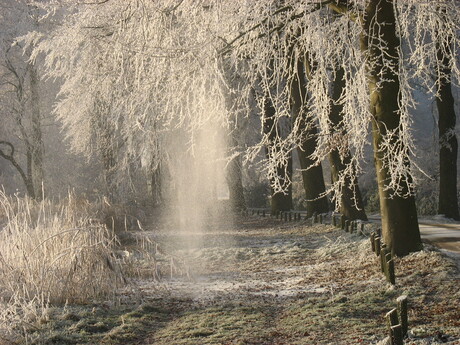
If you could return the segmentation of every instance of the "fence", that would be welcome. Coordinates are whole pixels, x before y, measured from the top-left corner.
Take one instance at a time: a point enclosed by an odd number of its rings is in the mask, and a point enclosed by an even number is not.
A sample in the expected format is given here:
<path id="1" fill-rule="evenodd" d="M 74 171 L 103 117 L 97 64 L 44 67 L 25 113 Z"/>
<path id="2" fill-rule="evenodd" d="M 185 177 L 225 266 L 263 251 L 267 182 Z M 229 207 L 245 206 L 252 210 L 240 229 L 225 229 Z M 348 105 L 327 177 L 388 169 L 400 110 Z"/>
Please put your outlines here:
<path id="1" fill-rule="evenodd" d="M 381 229 L 374 230 L 361 221 L 347 219 L 344 215 L 335 213 L 329 214 L 315 214 L 311 217 L 308 217 L 306 212 L 298 211 L 281 211 L 271 216 L 270 210 L 261 208 L 251 208 L 243 211 L 243 215 L 258 215 L 263 217 L 272 216 L 277 219 L 286 222 L 303 220 L 312 225 L 317 223 L 322 224 L 330 217 L 330 224 L 351 234 L 357 234 L 363 237 L 369 237 L 372 250 L 378 258 L 377 262 L 386 279 L 390 284 L 395 285 L 395 266 L 393 256 L 391 252 L 384 242 L 381 233 Z M 408 330 L 407 297 L 404 295 L 397 298 L 397 307 L 389 311 L 386 315 L 389 336 L 386 342 L 392 345 L 402 345 Z"/>

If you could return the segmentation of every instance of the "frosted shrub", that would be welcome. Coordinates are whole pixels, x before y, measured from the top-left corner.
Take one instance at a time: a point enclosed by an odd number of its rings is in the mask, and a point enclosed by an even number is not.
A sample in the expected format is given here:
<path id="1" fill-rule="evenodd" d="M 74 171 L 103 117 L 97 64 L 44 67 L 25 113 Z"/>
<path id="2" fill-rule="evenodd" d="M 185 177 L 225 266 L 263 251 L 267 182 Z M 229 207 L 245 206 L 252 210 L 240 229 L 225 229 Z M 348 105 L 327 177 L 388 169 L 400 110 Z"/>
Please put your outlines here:
<path id="1" fill-rule="evenodd" d="M 27 317 L 25 310 L 36 309 L 37 315 L 45 310 L 47 304 L 84 303 L 99 298 L 108 298 L 123 281 L 121 271 L 113 260 L 112 250 L 115 238 L 102 224 L 93 221 L 85 214 L 86 206 L 80 207 L 70 195 L 58 205 L 47 201 L 37 203 L 29 199 L 11 198 L 0 192 L 0 223 L 3 227 L 0 231 L 0 286 L 1 310 L 8 313 L 0 313 L 0 323 L 7 324 Z"/>

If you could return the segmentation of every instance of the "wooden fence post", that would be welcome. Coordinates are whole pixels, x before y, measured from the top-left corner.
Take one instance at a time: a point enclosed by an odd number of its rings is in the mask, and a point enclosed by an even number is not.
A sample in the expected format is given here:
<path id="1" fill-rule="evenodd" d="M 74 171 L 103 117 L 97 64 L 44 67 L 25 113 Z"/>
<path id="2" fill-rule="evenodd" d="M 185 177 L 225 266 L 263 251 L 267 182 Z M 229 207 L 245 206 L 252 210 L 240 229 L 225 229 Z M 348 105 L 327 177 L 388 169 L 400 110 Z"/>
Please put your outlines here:
<path id="1" fill-rule="evenodd" d="M 401 326 L 402 325 L 398 324 L 390 327 L 391 343 L 393 345 L 403 345 L 403 336 Z"/>
<path id="2" fill-rule="evenodd" d="M 387 249 L 385 244 L 381 244 L 380 255 L 381 272 L 385 274 L 386 270 L 386 259 Z"/>
<path id="3" fill-rule="evenodd" d="M 376 236 L 375 232 L 372 232 L 370 235 L 371 248 L 374 253 L 376 251 L 375 246 L 375 236 Z"/>
<path id="4" fill-rule="evenodd" d="M 377 256 L 380 256 L 381 244 L 381 239 L 377 234 L 374 239 L 375 243 L 374 241 L 375 252 Z"/>
<path id="5" fill-rule="evenodd" d="M 397 301 L 398 307 L 399 321 L 401 325 L 403 338 L 405 336 L 406 336 L 408 329 L 408 316 L 407 307 L 408 309 L 407 302 L 407 295 L 403 295 L 399 297 L 398 296 Z"/>
<path id="6" fill-rule="evenodd" d="M 401 330 L 401 326 L 399 323 L 397 310 L 398 309 L 394 308 L 387 313 L 386 316 L 389 331 L 390 339 L 390 344 L 393 345 L 403 345 L 403 338 Z"/>
<path id="7" fill-rule="evenodd" d="M 386 266 L 385 264 L 385 274 L 388 282 L 392 284 L 393 285 L 395 285 L 395 280 L 394 261 L 391 253 L 387 248 L 386 252 L 385 259 Z"/>

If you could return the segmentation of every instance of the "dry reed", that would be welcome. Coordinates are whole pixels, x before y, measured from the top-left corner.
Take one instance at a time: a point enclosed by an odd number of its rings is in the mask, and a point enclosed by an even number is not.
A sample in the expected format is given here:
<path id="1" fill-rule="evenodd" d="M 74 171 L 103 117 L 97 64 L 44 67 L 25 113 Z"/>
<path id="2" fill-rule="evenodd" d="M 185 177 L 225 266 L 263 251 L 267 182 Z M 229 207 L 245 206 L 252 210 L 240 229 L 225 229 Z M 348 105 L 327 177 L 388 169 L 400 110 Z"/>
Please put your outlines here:
<path id="1" fill-rule="evenodd" d="M 80 201 L 71 195 L 59 203 L 55 203 L 48 201 L 36 202 L 28 198 L 9 197 L 0 191 L 0 331 L 6 329 L 13 324 L 30 323 L 35 318 L 44 316 L 48 305 L 60 305 L 66 303 L 89 303 L 102 298 L 107 299 L 115 293 L 116 288 L 124 283 L 122 272 L 113 255 L 116 238 L 104 225 L 90 218 L 89 203 Z"/>

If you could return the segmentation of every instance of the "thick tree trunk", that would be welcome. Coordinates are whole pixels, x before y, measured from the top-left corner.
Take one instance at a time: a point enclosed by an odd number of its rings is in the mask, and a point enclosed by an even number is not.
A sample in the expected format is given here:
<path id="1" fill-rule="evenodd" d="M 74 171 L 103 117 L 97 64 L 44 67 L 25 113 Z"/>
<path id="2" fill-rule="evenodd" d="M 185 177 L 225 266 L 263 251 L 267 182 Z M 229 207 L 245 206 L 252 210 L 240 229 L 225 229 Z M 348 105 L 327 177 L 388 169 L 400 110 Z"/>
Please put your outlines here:
<path id="1" fill-rule="evenodd" d="M 292 179 L 292 156 L 290 155 L 286 166 L 283 162 L 276 162 L 277 165 L 276 170 L 277 178 L 280 182 L 280 185 L 287 186 L 285 192 L 275 191 L 273 187 L 275 177 L 270 181 L 271 189 L 271 213 L 275 214 L 280 211 L 288 211 L 293 208 L 292 195 L 292 185 L 290 182 Z M 263 128 L 264 134 L 268 136 L 269 141 L 268 146 L 273 145 L 277 137 L 277 129 L 275 128 L 277 125 L 274 118 L 276 111 L 269 97 L 265 97 L 263 116 Z M 271 160 L 271 151 L 272 147 L 266 147 L 267 158 Z"/>
<path id="2" fill-rule="evenodd" d="M 412 183 L 410 174 L 401 174 L 397 190 L 388 187 L 391 179 L 388 157 L 389 150 L 399 150 L 401 155 L 408 156 L 407 150 L 400 141 L 399 90 L 399 77 L 394 71 L 398 69 L 399 58 L 398 53 L 400 42 L 396 34 L 394 7 L 393 0 L 370 0 L 366 9 L 362 47 L 368 56 L 368 72 L 370 95 L 370 109 L 374 118 L 372 131 L 375 163 L 377 176 L 382 224 L 382 231 L 385 243 L 395 255 L 402 256 L 414 251 L 422 250 L 422 246 L 418 224 L 414 195 L 410 185 Z M 384 145 L 384 140 L 389 140 L 392 148 Z M 408 157 L 404 167 L 409 169 Z"/>
<path id="3" fill-rule="evenodd" d="M 341 187 L 340 200 L 340 213 L 349 219 L 354 220 L 356 219 L 367 220 L 357 178 L 354 167 L 352 166 L 353 171 L 351 175 L 347 173 L 343 186 Z M 344 72 L 343 68 L 338 68 L 336 71 L 333 87 L 331 110 L 329 116 L 331 130 L 333 135 L 338 135 L 341 141 L 344 141 L 346 134 L 341 123 L 343 107 L 338 101 L 342 94 L 344 86 L 345 88 Z M 345 147 L 339 151 L 339 148 L 334 148 L 329 154 L 329 158 L 331 169 L 332 178 L 333 182 L 337 182 L 344 174 L 346 168 L 352 165 L 352 156 L 347 144 L 343 143 Z"/>
<path id="4" fill-rule="evenodd" d="M 441 66 L 441 74 L 438 80 L 438 90 L 439 94 L 436 100 L 439 118 L 438 124 L 440 152 L 440 169 L 439 192 L 438 213 L 443 214 L 447 217 L 459 220 L 460 218 L 458 206 L 457 189 L 457 160 L 458 144 L 455 130 L 456 122 L 456 118 L 454 100 L 452 93 L 451 83 L 449 79 L 451 72 L 449 65 L 449 60 L 444 51 L 448 52 L 452 48 L 448 45 L 444 46 L 438 45 L 438 61 Z"/>
<path id="5" fill-rule="evenodd" d="M 36 199 L 41 200 L 43 199 L 43 193 L 44 171 L 43 165 L 44 147 L 42 136 L 39 88 L 39 80 L 35 66 L 30 65 L 30 79 L 31 101 L 32 118 L 31 119 L 32 126 L 31 137 L 31 153 L 30 166 L 31 178 L 35 193 L 34 192 Z"/>
<path id="6" fill-rule="evenodd" d="M 317 128 L 313 118 L 308 118 L 305 110 L 307 85 L 306 84 L 304 66 L 303 62 L 299 59 L 296 64 L 297 73 L 291 85 L 291 111 L 293 120 L 298 122 L 299 135 L 302 139 L 301 144 L 297 149 L 301 170 L 306 199 L 307 216 L 310 217 L 315 213 L 325 213 L 329 211 L 328 201 L 326 196 L 322 165 L 316 162 L 310 158 L 317 146 Z"/>

